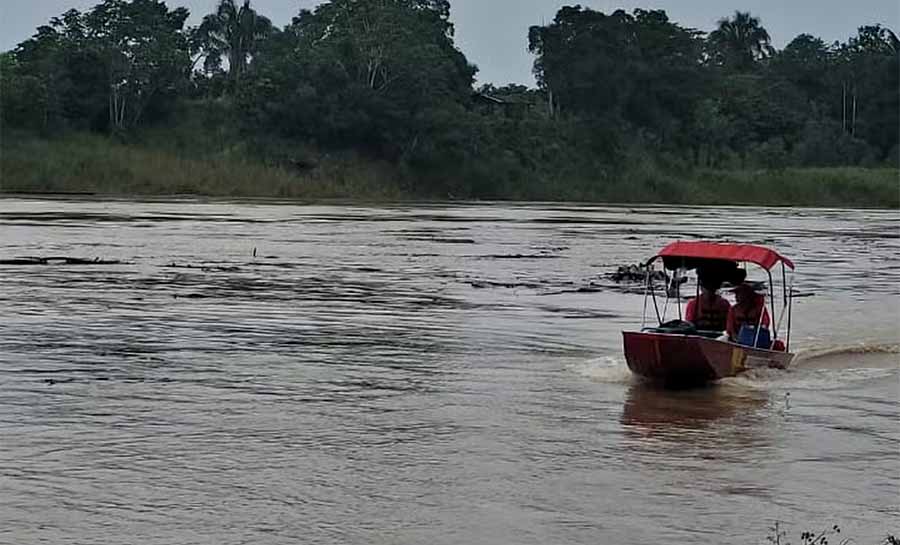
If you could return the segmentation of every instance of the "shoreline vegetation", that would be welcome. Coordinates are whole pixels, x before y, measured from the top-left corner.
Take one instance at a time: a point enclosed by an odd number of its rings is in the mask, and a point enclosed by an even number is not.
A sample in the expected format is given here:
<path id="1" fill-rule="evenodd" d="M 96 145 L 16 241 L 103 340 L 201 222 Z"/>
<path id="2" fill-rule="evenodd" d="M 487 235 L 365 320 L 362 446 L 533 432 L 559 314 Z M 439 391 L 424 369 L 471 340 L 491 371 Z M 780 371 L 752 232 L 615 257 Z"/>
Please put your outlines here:
<path id="1" fill-rule="evenodd" d="M 349 153 L 325 156 L 310 168 L 290 168 L 245 157 L 225 156 L 190 157 L 176 151 L 120 142 L 101 135 L 80 133 L 48 139 L 22 134 L 8 136 L 0 156 L 0 194 L 88 194 L 113 197 L 187 195 L 203 197 L 270 198 L 297 200 L 320 200 L 341 199 L 373 202 L 470 200 L 468 195 L 439 194 L 427 189 L 429 184 L 409 179 L 410 174 L 386 162 L 378 162 Z M 900 171 L 894 168 L 832 167 L 729 170 L 697 169 L 679 173 L 666 172 L 651 163 L 636 166 L 608 178 L 557 183 L 519 184 L 511 193 L 494 193 L 485 200 L 508 201 L 552 201 L 702 205 L 741 205 L 858 208 L 900 208 Z"/>
<path id="2" fill-rule="evenodd" d="M 98 0 L 93 8 L 60 13 L 0 60 L 0 194 L 79 194 L 153 196 L 267 197 L 304 200 L 416 201 L 427 200 L 533 201 L 888 208 L 900 207 L 900 38 L 876 20 L 842 42 L 828 43 L 810 34 L 800 33 L 781 50 L 775 49 L 761 19 L 740 10 L 721 19 L 711 33 L 684 27 L 660 10 L 602 12 L 579 6 L 561 6 L 553 21 L 531 27 L 521 42 L 534 57 L 535 86 L 475 82 L 478 69 L 456 45 L 450 0 L 328 0 L 298 12 L 289 25 L 277 27 L 248 0 L 219 0 L 197 26 L 189 26 L 190 11 L 159 0 Z"/>

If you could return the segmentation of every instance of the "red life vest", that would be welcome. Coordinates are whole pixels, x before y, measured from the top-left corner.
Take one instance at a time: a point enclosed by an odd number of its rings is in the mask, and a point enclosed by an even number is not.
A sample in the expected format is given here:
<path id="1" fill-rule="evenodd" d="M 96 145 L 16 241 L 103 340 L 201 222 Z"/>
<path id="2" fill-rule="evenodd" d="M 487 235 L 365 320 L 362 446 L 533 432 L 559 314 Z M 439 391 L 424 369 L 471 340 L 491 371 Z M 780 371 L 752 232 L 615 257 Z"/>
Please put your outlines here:
<path id="1" fill-rule="evenodd" d="M 694 324 L 698 330 L 707 331 L 724 331 L 726 327 L 730 304 L 723 298 L 718 295 L 712 305 L 701 296 L 689 301 L 686 319 Z"/>
<path id="2" fill-rule="evenodd" d="M 728 333 L 733 337 L 738 333 L 742 325 L 747 325 L 755 327 L 759 325 L 768 329 L 770 322 L 769 314 L 765 306 L 765 299 L 762 297 L 757 297 L 753 302 L 752 306 L 746 305 L 736 305 L 732 306 L 728 318 Z"/>

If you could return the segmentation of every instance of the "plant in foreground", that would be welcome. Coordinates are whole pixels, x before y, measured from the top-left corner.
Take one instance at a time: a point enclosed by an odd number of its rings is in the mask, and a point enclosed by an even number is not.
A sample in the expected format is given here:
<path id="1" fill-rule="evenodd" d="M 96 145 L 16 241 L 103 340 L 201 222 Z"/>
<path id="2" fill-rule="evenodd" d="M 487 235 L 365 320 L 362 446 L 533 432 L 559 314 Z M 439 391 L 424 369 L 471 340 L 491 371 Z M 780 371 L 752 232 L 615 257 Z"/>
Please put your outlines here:
<path id="1" fill-rule="evenodd" d="M 840 536 L 841 532 L 841 528 L 835 524 L 830 528 L 820 532 L 805 531 L 800 534 L 800 545 L 848 545 L 855 542 L 852 539 L 848 538 L 833 542 L 830 540 L 837 540 Z M 767 536 L 767 541 L 773 545 L 792 545 L 788 540 L 787 533 L 779 521 L 775 521 L 774 525 L 770 527 L 771 535 Z M 900 539 L 892 535 L 888 535 L 880 545 L 900 545 Z"/>

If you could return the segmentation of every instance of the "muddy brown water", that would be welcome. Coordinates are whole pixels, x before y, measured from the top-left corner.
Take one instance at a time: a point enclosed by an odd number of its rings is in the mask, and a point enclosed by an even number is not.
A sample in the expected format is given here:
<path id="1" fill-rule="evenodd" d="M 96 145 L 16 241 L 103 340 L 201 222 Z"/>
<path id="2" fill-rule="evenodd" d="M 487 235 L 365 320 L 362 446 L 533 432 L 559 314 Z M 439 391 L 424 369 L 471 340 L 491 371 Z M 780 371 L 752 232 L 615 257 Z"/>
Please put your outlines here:
<path id="1" fill-rule="evenodd" d="M 64 256 L 118 260 L 121 264 L 0 266 L 0 543 L 216 544 L 277 543 L 363 544 L 764 543 L 776 519 L 796 543 L 802 531 L 838 526 L 857 543 L 876 543 L 900 529 L 900 330 L 900 236 L 897 213 L 877 211 L 481 204 L 450 206 L 308 206 L 262 202 L 0 200 L 0 258 Z M 620 264 L 636 263 L 676 237 L 747 241 L 773 245 L 798 262 L 797 289 L 814 296 L 798 299 L 793 319 L 797 365 L 789 371 L 756 372 L 703 390 L 665 392 L 637 383 L 624 365 L 620 331 L 640 326 L 642 297 L 606 278 Z"/>

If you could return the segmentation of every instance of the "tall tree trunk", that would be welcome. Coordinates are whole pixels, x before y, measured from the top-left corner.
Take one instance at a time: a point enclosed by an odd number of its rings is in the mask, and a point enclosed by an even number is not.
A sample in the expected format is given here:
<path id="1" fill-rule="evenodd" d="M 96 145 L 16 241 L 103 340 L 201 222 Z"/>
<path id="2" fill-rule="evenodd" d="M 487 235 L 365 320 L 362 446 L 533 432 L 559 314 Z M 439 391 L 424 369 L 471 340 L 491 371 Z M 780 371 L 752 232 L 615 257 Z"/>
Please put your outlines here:
<path id="1" fill-rule="evenodd" d="M 244 66 L 244 60 L 242 48 L 241 44 L 232 44 L 229 53 L 229 70 L 233 87 L 232 92 L 234 92 L 241 77 Z"/>
<path id="2" fill-rule="evenodd" d="M 851 135 L 855 136 L 856 125 L 857 115 L 857 91 L 855 83 L 853 89 L 852 114 Z"/>
<path id="3" fill-rule="evenodd" d="M 110 84 L 110 115 L 109 120 L 110 128 L 109 126 L 110 133 L 114 133 L 117 128 L 118 102 L 118 97 L 116 88 L 114 84 Z"/>
<path id="4" fill-rule="evenodd" d="M 116 91 L 115 86 L 110 80 L 108 103 L 109 101 L 109 110 L 108 114 L 109 124 L 109 131 L 114 133 L 115 127 L 115 123 L 117 108 L 118 110 L 116 99 Z"/>
<path id="5" fill-rule="evenodd" d="M 549 115 L 550 119 L 556 119 L 559 107 L 554 94 L 552 88 L 548 88 L 548 101 Z"/>
<path id="6" fill-rule="evenodd" d="M 846 121 L 847 103 L 847 85 L 846 81 L 842 81 L 842 134 L 846 133 L 847 125 Z"/>
<path id="7" fill-rule="evenodd" d="M 49 122 L 51 118 L 51 109 L 54 108 L 55 99 L 55 82 L 52 74 L 48 74 L 45 86 L 46 95 L 45 99 L 43 115 L 43 120 L 41 130 L 47 132 L 49 129 Z"/>

